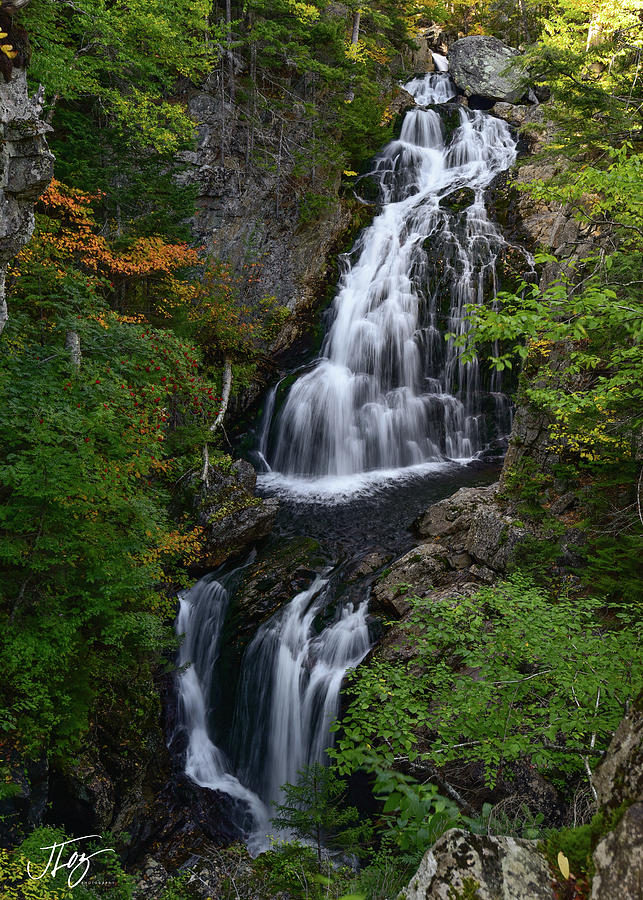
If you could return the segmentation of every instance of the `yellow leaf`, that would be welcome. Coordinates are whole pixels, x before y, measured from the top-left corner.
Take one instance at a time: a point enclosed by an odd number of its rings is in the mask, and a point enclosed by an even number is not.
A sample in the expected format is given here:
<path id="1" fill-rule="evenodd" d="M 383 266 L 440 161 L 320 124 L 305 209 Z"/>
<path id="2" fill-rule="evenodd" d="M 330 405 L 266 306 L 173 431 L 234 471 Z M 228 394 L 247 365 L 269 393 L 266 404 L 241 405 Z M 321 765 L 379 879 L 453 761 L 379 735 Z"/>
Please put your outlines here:
<path id="1" fill-rule="evenodd" d="M 0 46 L 0 48 L 5 54 L 9 59 L 13 59 L 18 55 L 17 52 L 13 50 L 13 45 L 9 44 L 4 44 Z"/>
<path id="2" fill-rule="evenodd" d="M 558 863 L 560 870 L 563 875 L 564 879 L 569 879 L 570 873 L 569 861 L 567 857 L 560 851 L 557 858 Z"/>

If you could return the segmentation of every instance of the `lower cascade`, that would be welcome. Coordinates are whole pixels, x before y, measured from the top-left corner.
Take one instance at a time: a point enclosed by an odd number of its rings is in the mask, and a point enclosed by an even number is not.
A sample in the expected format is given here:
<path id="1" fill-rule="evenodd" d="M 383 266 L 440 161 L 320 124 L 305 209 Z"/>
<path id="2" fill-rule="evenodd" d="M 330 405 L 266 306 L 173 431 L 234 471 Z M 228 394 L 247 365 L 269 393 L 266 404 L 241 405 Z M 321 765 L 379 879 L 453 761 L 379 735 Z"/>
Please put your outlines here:
<path id="1" fill-rule="evenodd" d="M 367 619 L 367 603 L 347 604 L 336 611 L 335 620 L 318 632 L 314 622 L 328 604 L 328 581 L 317 577 L 309 589 L 300 593 L 261 627 L 244 654 L 230 746 L 237 748 L 230 759 L 210 738 L 212 718 L 216 716 L 213 683 L 229 596 L 226 587 L 209 575 L 181 596 L 176 628 L 183 638 L 178 661 L 180 668 L 189 664 L 179 676 L 179 726 L 186 734 L 185 772 L 201 786 L 220 791 L 246 803 L 247 814 L 237 823 L 247 836 L 249 848 L 256 852 L 265 848 L 271 811 L 282 798 L 282 784 L 296 782 L 299 769 L 314 762 L 323 762 L 330 739 L 329 727 L 338 714 L 341 685 L 346 671 L 363 660 L 370 647 Z"/>
<path id="2" fill-rule="evenodd" d="M 466 305 L 492 301 L 497 289 L 496 264 L 507 243 L 487 215 L 483 193 L 495 176 L 514 164 L 517 146 L 506 123 L 485 113 L 448 102 L 457 94 L 448 72 L 415 78 L 405 86 L 418 103 L 404 118 L 400 137 L 383 149 L 370 176 L 379 189 L 381 210 L 348 255 L 331 312 L 332 320 L 316 365 L 293 384 L 275 425 L 276 437 L 267 458 L 272 470 L 283 475 L 310 478 L 351 475 L 378 469 L 396 469 L 436 460 L 468 458 L 494 438 L 510 430 L 509 406 L 498 382 L 483 384 L 477 361 L 464 363 L 449 334 L 461 335 L 466 328 Z M 463 188 L 467 190 L 466 206 L 461 209 Z"/>
<path id="3" fill-rule="evenodd" d="M 178 728 L 184 730 L 188 740 L 185 755 L 185 771 L 199 786 L 221 791 L 247 804 L 251 818 L 238 823 L 247 833 L 267 824 L 267 812 L 261 800 L 232 774 L 230 764 L 222 750 L 213 743 L 210 737 L 210 718 L 212 711 L 212 683 L 221 643 L 221 636 L 229 601 L 228 590 L 211 576 L 207 576 L 180 596 L 176 630 L 183 638 L 178 657 L 179 676 L 178 683 Z"/>
<path id="4" fill-rule="evenodd" d="M 370 649 L 366 602 L 355 608 L 349 605 L 340 610 L 338 618 L 317 635 L 314 626 L 315 619 L 324 608 L 328 583 L 319 577 L 309 589 L 297 595 L 288 606 L 261 627 L 246 652 L 243 663 L 240 690 L 235 715 L 233 743 L 239 750 L 239 776 L 270 805 L 280 802 L 282 784 L 296 782 L 298 772 L 303 766 L 323 761 L 329 742 L 329 726 L 338 714 L 341 684 L 346 671 L 359 663 Z"/>

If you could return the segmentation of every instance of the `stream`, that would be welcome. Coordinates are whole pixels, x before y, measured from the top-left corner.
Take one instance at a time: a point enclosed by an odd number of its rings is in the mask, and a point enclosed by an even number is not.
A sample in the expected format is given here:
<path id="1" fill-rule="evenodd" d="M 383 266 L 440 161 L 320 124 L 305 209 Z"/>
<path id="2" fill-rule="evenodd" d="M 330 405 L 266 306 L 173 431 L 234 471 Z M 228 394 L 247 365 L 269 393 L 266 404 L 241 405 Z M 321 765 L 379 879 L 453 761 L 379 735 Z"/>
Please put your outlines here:
<path id="1" fill-rule="evenodd" d="M 451 335 L 466 332 L 466 305 L 495 302 L 498 261 L 508 245 L 486 212 L 484 194 L 492 180 L 516 161 L 516 143 L 504 121 L 454 102 L 456 90 L 447 72 L 415 78 L 405 86 L 418 104 L 404 117 L 400 137 L 381 151 L 368 178 L 379 186 L 379 212 L 346 256 L 319 357 L 282 390 L 277 384 L 267 396 L 257 444 L 258 494 L 279 497 L 281 505 L 270 546 L 301 536 L 319 540 L 324 561 L 308 585 L 260 625 L 245 649 L 227 723 L 217 719 L 217 695 L 227 687 L 217 683 L 225 620 L 241 571 L 209 574 L 181 596 L 176 632 L 184 635 L 178 661 L 179 726 L 186 734 L 185 771 L 197 784 L 229 794 L 243 811 L 239 823 L 252 853 L 266 849 L 274 807 L 283 799 L 282 784 L 295 781 L 302 766 L 324 759 L 332 738 L 329 727 L 339 713 L 341 686 L 347 669 L 357 666 L 371 649 L 375 634 L 368 608 L 370 586 L 379 569 L 414 545 L 411 524 L 427 507 L 463 486 L 489 483 L 497 477 L 498 466 L 484 460 L 492 446 L 501 447 L 511 429 L 511 406 L 498 374 L 485 373 L 476 362 L 464 363 Z M 366 559 L 374 559 L 357 579 L 350 575 Z"/>

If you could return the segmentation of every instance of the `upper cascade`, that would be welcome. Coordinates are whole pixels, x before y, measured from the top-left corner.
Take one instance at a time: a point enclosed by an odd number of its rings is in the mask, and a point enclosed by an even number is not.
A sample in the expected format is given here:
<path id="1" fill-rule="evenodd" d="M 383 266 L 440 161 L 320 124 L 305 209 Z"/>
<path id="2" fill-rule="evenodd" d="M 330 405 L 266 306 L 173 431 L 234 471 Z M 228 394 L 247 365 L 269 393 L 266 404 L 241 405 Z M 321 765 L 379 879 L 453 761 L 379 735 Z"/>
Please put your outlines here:
<path id="1" fill-rule="evenodd" d="M 496 262 L 506 243 L 487 215 L 483 193 L 493 178 L 516 161 L 516 144 L 505 121 L 450 103 L 457 91 L 448 74 L 434 73 L 413 79 L 405 86 L 419 104 L 405 115 L 399 139 L 390 143 L 379 156 L 370 175 L 379 185 L 381 210 L 347 256 L 331 312 L 332 320 L 316 365 L 293 384 L 276 424 L 276 440 L 268 458 L 274 472 L 306 478 L 350 475 L 380 469 L 397 469 L 434 460 L 469 458 L 490 440 L 510 430 L 509 406 L 497 383 L 483 385 L 477 362 L 463 363 L 452 339 L 445 341 L 445 333 L 461 334 L 466 330 L 466 305 L 493 301 L 496 291 Z M 460 197 L 466 187 L 469 204 L 463 210 Z"/>

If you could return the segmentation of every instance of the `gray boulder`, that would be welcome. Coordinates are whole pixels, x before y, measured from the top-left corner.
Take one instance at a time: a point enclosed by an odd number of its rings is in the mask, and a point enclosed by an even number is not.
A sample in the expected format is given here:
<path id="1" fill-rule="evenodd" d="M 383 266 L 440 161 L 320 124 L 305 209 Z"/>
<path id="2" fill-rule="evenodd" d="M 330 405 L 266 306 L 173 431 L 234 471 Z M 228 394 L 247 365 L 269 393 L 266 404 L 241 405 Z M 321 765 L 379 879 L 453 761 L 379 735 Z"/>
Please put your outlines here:
<path id="1" fill-rule="evenodd" d="M 380 578 L 373 589 L 371 609 L 376 612 L 383 612 L 396 618 L 402 618 L 410 611 L 411 605 L 407 598 L 408 595 L 424 597 L 434 587 L 442 582 L 444 574 L 448 568 L 447 551 L 439 545 L 426 543 L 413 549 L 395 563 L 393 567 Z"/>
<path id="2" fill-rule="evenodd" d="M 456 84 L 467 96 L 479 96 L 489 100 L 511 103 L 518 103 L 527 93 L 523 75 L 515 67 L 509 68 L 513 60 L 521 54 L 493 36 L 475 35 L 460 39 L 451 46 L 449 53 L 450 73 Z"/>
<path id="3" fill-rule="evenodd" d="M 548 863 L 536 847 L 538 842 L 501 836 L 474 835 L 460 829 L 451 829 L 444 834 L 424 856 L 418 870 L 400 896 L 408 900 L 451 900 L 455 897 L 471 896 L 481 900 L 553 900 Z"/>
<path id="4" fill-rule="evenodd" d="M 604 836 L 594 851 L 594 876 L 592 881 L 591 900 L 611 900 L 616 897 L 639 897 L 643 883 L 643 693 L 641 693 L 616 731 L 605 758 L 596 771 L 593 779 L 603 814 L 614 814 L 618 817 L 619 810 L 626 809 L 613 830 Z"/>
<path id="5" fill-rule="evenodd" d="M 492 505 L 488 507 L 480 507 L 473 515 L 467 538 L 466 549 L 476 562 L 496 571 L 504 572 L 509 564 L 513 559 L 518 548 L 529 536 L 529 532 L 498 508 Z"/>

